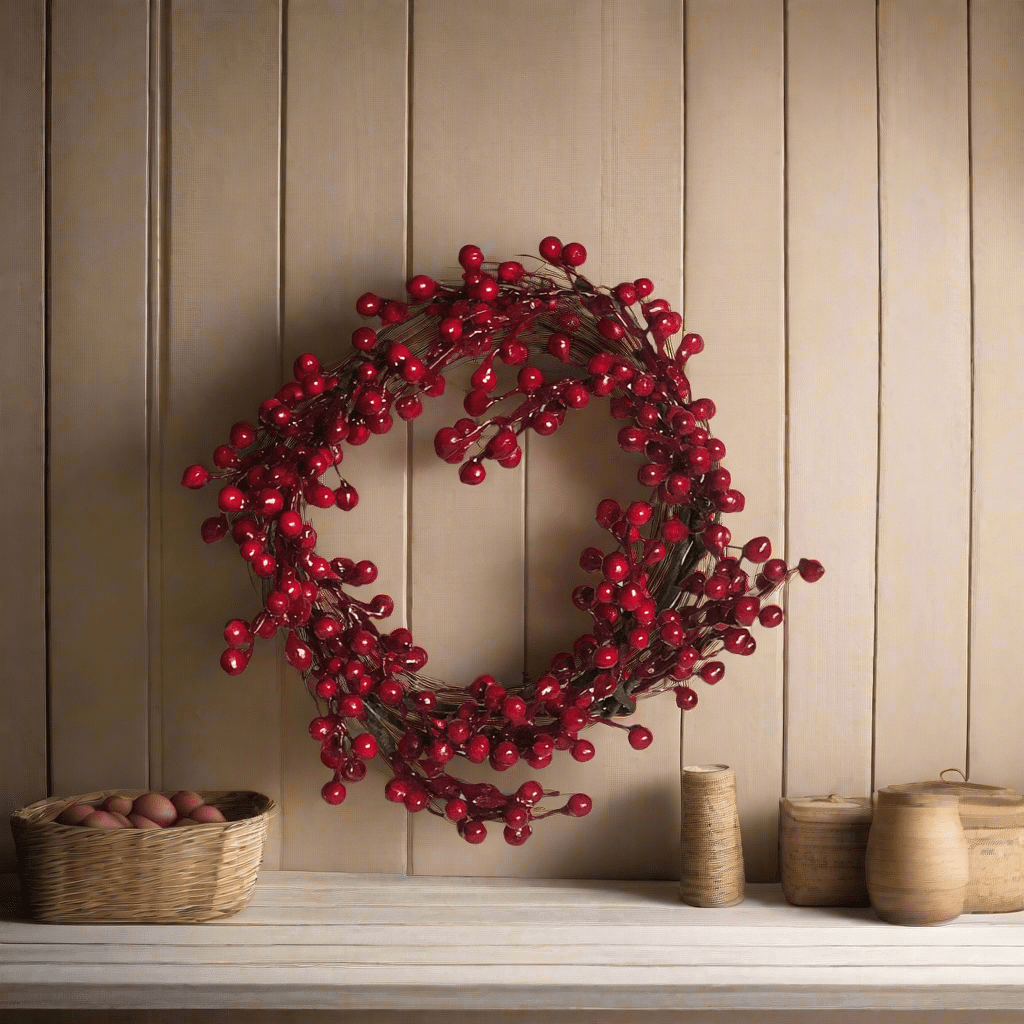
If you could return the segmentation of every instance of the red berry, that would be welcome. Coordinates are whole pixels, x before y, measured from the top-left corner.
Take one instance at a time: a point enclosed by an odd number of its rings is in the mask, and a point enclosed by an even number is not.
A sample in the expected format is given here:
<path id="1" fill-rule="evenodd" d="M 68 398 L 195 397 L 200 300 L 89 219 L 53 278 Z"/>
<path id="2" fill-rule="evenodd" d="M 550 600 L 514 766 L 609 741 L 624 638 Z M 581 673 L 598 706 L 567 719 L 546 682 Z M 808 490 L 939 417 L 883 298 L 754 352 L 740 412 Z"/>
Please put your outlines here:
<path id="1" fill-rule="evenodd" d="M 321 791 L 322 797 L 328 804 L 335 805 L 339 805 L 345 800 L 347 793 L 345 786 L 341 783 L 336 781 L 332 781 L 324 785 Z"/>
<path id="2" fill-rule="evenodd" d="M 768 628 L 773 628 L 779 626 L 783 620 L 784 616 L 783 610 L 778 605 L 769 605 L 762 608 L 758 616 L 758 620 L 763 627 Z"/>
<path id="3" fill-rule="evenodd" d="M 627 558 L 619 552 L 613 552 L 604 557 L 602 564 L 602 570 L 606 578 L 614 582 L 621 582 L 629 575 L 630 569 L 630 564 Z M 588 551 L 597 549 L 587 549 Z"/>
<path id="4" fill-rule="evenodd" d="M 366 317 L 375 315 L 380 309 L 383 301 L 375 294 L 371 292 L 365 292 L 356 300 L 356 309 L 359 314 Z"/>
<path id="5" fill-rule="evenodd" d="M 486 471 L 482 465 L 478 460 L 471 460 L 462 466 L 459 473 L 460 480 L 464 483 L 470 485 L 477 485 L 483 482 L 486 476 Z"/>
<path id="6" fill-rule="evenodd" d="M 630 745 L 633 749 L 640 750 L 646 749 L 652 744 L 654 737 L 650 730 L 645 727 L 638 725 L 633 725 L 628 731 L 628 738 Z"/>
<path id="7" fill-rule="evenodd" d="M 624 329 L 619 322 L 608 317 L 603 317 L 598 320 L 598 330 L 601 335 L 607 339 L 613 341 L 617 341 L 622 339 L 625 333 Z"/>
<path id="8" fill-rule="evenodd" d="M 544 377 L 542 372 L 535 367 L 529 366 L 524 366 L 520 371 L 517 378 L 518 388 L 522 391 L 527 393 L 538 389 L 544 382 Z"/>
<path id="9" fill-rule="evenodd" d="M 733 610 L 736 621 L 743 626 L 748 626 L 752 624 L 757 617 L 760 607 L 760 603 L 758 597 L 748 596 L 744 596 L 737 600 Z"/>
<path id="10" fill-rule="evenodd" d="M 369 760 L 376 756 L 378 749 L 378 743 L 375 737 L 369 733 L 363 733 L 356 736 L 352 742 L 352 749 L 356 756 L 364 760 Z"/>
<path id="11" fill-rule="evenodd" d="M 203 467 L 199 465 L 194 465 L 187 468 L 184 472 L 182 479 L 182 485 L 190 489 L 201 489 L 211 478 L 211 474 Z"/>
<path id="12" fill-rule="evenodd" d="M 668 544 L 674 544 L 679 542 L 689 536 L 689 530 L 685 523 L 677 519 L 669 519 L 663 523 L 661 531 L 661 538 Z"/>
<path id="13" fill-rule="evenodd" d="M 633 525 L 639 527 L 649 521 L 653 510 L 649 503 L 641 501 L 637 501 L 630 503 L 627 509 L 625 515 L 628 522 Z"/>
<path id="14" fill-rule="evenodd" d="M 701 538 L 704 545 L 712 554 L 718 555 L 722 554 L 728 545 L 731 538 L 731 532 L 727 528 L 720 524 L 713 524 L 705 529 L 701 534 Z"/>
<path id="15" fill-rule="evenodd" d="M 549 336 L 547 347 L 548 352 L 556 358 L 566 363 L 570 362 L 571 352 L 571 339 L 567 334 L 560 332 L 555 332 Z"/>
<path id="16" fill-rule="evenodd" d="M 563 247 L 561 241 L 555 236 L 546 236 L 540 243 L 538 249 L 542 258 L 549 262 L 557 262 L 560 260 Z"/>
<path id="17" fill-rule="evenodd" d="M 477 820 L 471 820 L 460 823 L 460 833 L 465 840 L 470 844 L 477 845 L 483 842 L 486 838 L 487 834 L 487 830 L 484 822 Z"/>
<path id="18" fill-rule="evenodd" d="M 350 511 L 356 507 L 359 501 L 359 495 L 355 488 L 345 482 L 335 490 L 335 505 L 344 511 Z"/>
<path id="19" fill-rule="evenodd" d="M 577 817 L 583 817 L 590 813 L 593 805 L 591 798 L 586 794 L 582 793 L 578 793 L 570 796 L 567 802 L 565 810 L 567 814 Z"/>
<path id="20" fill-rule="evenodd" d="M 788 571 L 788 566 L 784 560 L 776 558 L 772 558 L 765 563 L 762 569 L 764 576 L 773 583 L 777 583 L 782 581 L 786 578 Z"/>
<path id="21" fill-rule="evenodd" d="M 771 543 L 768 537 L 761 536 L 750 540 L 743 546 L 743 557 L 752 562 L 757 563 L 765 562 L 771 556 Z"/>
<path id="22" fill-rule="evenodd" d="M 561 258 L 564 263 L 575 268 L 585 263 L 587 256 L 587 252 L 584 246 L 577 242 L 570 242 L 561 249 Z"/>
<path id="23" fill-rule="evenodd" d="M 802 579 L 807 582 L 813 583 L 820 579 L 824 574 L 824 568 L 819 561 L 810 559 L 800 559 L 798 566 L 798 571 Z"/>
<path id="24" fill-rule="evenodd" d="M 408 281 L 406 287 L 407 291 L 412 298 L 420 301 L 424 301 L 432 297 L 436 291 L 437 285 L 435 281 L 426 275 L 416 275 Z"/>
<path id="25" fill-rule="evenodd" d="M 203 541 L 208 544 L 214 543 L 220 540 L 227 534 L 228 530 L 227 521 L 224 515 L 207 518 L 202 524 L 200 530 Z"/>
<path id="26" fill-rule="evenodd" d="M 500 280 L 510 283 L 516 283 L 522 279 L 525 275 L 525 269 L 522 264 L 517 261 L 506 261 L 499 264 L 497 271 L 497 275 Z"/>
<path id="27" fill-rule="evenodd" d="M 610 668 L 619 662 L 619 653 L 617 647 L 609 644 L 598 648 L 594 653 L 593 658 L 593 664 L 597 667 L 603 669 Z"/>
<path id="28" fill-rule="evenodd" d="M 589 741 L 585 739 L 580 739 L 575 742 L 571 748 L 571 755 L 577 762 L 586 762 L 592 759 L 596 752 L 594 745 Z"/>
<path id="29" fill-rule="evenodd" d="M 704 342 L 700 334 L 688 333 L 680 340 L 679 351 L 686 359 L 703 351 L 704 347 Z"/>
<path id="30" fill-rule="evenodd" d="M 466 818 L 468 814 L 468 805 L 465 800 L 458 798 L 453 798 L 446 803 L 445 810 L 445 815 L 451 822 L 459 822 Z"/>
<path id="31" fill-rule="evenodd" d="M 247 666 L 250 654 L 233 648 L 229 648 L 222 653 L 220 660 L 220 664 L 223 670 L 229 675 L 235 676 L 243 672 Z"/>
<path id="32" fill-rule="evenodd" d="M 484 255 L 479 246 L 472 244 L 466 244 L 460 248 L 458 256 L 458 262 L 465 270 L 470 271 L 475 270 L 481 266 L 484 260 Z"/>
<path id="33" fill-rule="evenodd" d="M 624 282 L 615 287 L 614 292 L 619 301 L 626 305 L 632 305 L 637 301 L 638 295 L 636 287 L 632 283 Z"/>
<path id="34" fill-rule="evenodd" d="M 652 294 L 654 289 L 654 284 L 650 279 L 646 278 L 635 279 L 633 283 L 637 296 L 642 299 Z"/>
<path id="35" fill-rule="evenodd" d="M 385 787 L 385 795 L 386 799 L 392 802 L 399 803 L 403 803 L 409 790 L 408 784 L 403 779 L 394 778 L 387 783 Z"/>
<path id="36" fill-rule="evenodd" d="M 689 410 L 696 420 L 701 421 L 707 421 L 714 417 L 716 411 L 716 407 L 713 401 L 707 398 L 703 398 L 690 403 Z"/>
<path id="37" fill-rule="evenodd" d="M 698 704 L 698 695 L 692 688 L 686 686 L 676 688 L 675 692 L 676 706 L 683 710 L 692 710 Z"/>
<path id="38" fill-rule="evenodd" d="M 704 682 L 710 685 L 714 685 L 724 677 L 725 671 L 725 667 L 723 663 L 718 661 L 707 662 L 701 669 L 699 673 Z"/>

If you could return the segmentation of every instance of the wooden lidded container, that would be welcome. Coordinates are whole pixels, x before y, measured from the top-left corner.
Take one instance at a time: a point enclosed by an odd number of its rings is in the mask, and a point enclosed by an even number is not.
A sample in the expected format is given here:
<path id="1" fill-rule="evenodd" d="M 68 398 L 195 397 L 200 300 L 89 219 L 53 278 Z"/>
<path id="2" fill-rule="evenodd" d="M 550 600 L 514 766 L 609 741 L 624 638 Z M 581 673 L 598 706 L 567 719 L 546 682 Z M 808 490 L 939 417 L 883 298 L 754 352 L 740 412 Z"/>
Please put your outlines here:
<path id="1" fill-rule="evenodd" d="M 866 879 L 872 905 L 880 918 L 891 923 L 909 925 L 935 925 L 955 919 L 964 911 L 969 874 L 968 846 L 960 821 L 957 796 L 953 792 L 939 793 L 889 788 L 878 791 L 865 859 Z"/>
<path id="2" fill-rule="evenodd" d="M 872 805 L 869 797 L 846 797 L 833 795 L 785 799 L 780 800 L 780 862 L 783 894 L 791 904 L 802 906 L 866 907 L 870 905 L 865 876 L 865 857 L 872 816 Z"/>
<path id="3" fill-rule="evenodd" d="M 1024 911 L 1024 797 L 1009 789 L 959 782 L 932 781 L 889 787 L 904 792 L 936 793 L 951 792 L 957 796 L 959 815 L 969 850 L 969 880 L 965 896 L 965 913 Z"/>

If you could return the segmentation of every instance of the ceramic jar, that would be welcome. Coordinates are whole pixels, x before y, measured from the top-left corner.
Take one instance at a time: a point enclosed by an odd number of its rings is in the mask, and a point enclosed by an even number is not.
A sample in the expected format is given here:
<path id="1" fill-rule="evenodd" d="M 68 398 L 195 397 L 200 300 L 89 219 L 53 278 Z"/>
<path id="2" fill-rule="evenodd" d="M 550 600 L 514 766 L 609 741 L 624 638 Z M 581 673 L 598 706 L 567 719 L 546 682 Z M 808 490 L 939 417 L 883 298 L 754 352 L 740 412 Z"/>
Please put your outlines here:
<path id="1" fill-rule="evenodd" d="M 953 920 L 964 911 L 969 874 L 968 846 L 960 820 L 957 796 L 952 793 L 933 793 L 889 787 L 878 792 L 866 853 L 866 881 L 871 903 L 879 917 L 891 923 L 910 925 L 934 925 Z"/>

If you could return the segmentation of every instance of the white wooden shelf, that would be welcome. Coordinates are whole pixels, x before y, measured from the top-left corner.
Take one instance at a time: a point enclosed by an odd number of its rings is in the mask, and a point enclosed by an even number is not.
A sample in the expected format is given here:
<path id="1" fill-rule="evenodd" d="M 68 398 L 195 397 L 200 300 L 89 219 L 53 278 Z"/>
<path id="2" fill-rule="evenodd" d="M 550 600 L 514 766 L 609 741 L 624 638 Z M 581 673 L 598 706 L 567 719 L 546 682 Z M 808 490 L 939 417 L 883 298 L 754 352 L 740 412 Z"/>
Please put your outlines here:
<path id="1" fill-rule="evenodd" d="M 0 876 L 0 1008 L 96 1008 L 549 1009 L 1020 1009 L 1024 1004 L 1024 913 L 966 916 L 939 929 L 886 926 L 869 910 L 792 908 L 775 885 L 750 885 L 744 904 L 724 910 L 695 909 L 679 903 L 675 883 L 439 878 L 264 871 L 250 906 L 229 920 L 205 925 L 49 925 L 32 923 L 21 914 L 14 876 Z"/>

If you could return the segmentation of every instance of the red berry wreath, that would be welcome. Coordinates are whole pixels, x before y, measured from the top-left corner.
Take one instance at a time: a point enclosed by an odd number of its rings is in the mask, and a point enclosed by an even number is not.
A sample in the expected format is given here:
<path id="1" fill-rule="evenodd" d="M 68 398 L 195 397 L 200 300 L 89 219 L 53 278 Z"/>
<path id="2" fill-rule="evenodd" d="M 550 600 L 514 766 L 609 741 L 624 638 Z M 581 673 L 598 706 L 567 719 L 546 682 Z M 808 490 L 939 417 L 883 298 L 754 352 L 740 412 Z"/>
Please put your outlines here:
<path id="1" fill-rule="evenodd" d="M 667 342 L 684 324 L 647 278 L 599 289 L 577 271 L 587 258 L 584 246 L 547 237 L 536 270 L 512 260 L 492 266 L 474 244 L 460 249 L 463 284 L 447 285 L 418 274 L 407 283 L 409 302 L 362 294 L 355 305 L 361 316 L 378 318 L 382 328 L 360 327 L 352 334 L 353 353 L 327 368 L 311 353 L 295 360 L 294 379 L 259 407 L 258 427 L 240 421 L 212 455 L 221 483 L 218 515 L 202 523 L 202 538 L 210 544 L 230 533 L 252 573 L 263 581 L 264 606 L 252 621 L 229 621 L 221 666 L 232 676 L 245 670 L 255 641 L 286 629 L 286 659 L 302 673 L 319 710 L 309 727 L 334 778 L 321 791 L 328 804 L 345 800 L 345 783 L 364 779 L 367 762 L 380 751 L 395 775 L 385 786 L 386 799 L 449 818 L 470 844 L 486 838 L 486 821 L 502 821 L 506 842 L 518 847 L 531 835 L 531 822 L 553 814 L 586 815 L 592 800 L 582 792 L 545 811 L 538 802 L 559 795 L 530 780 L 508 795 L 489 783 L 468 784 L 447 770 L 457 756 L 504 771 L 521 759 L 538 771 L 549 765 L 556 748 L 587 762 L 595 748 L 581 732 L 596 722 L 627 729 L 615 720 L 634 712 L 636 699 L 675 689 L 677 706 L 690 711 L 699 700 L 690 678 L 714 685 L 726 674 L 720 652 L 750 656 L 757 646 L 748 626 L 779 626 L 784 612 L 770 600 L 794 573 L 811 582 L 824 573 L 818 561 L 801 560 L 796 570 L 772 555 L 766 536 L 734 549 L 720 515 L 743 509 L 744 499 L 721 464 L 727 449 L 707 428 L 716 411 L 710 398 L 692 399 L 685 364 L 705 347 L 700 335 L 685 333 L 673 354 Z M 468 416 L 435 434 L 435 450 L 470 486 L 484 482 L 486 460 L 514 469 L 523 457 L 517 436 L 530 427 L 541 436 L 554 433 L 569 412 L 608 396 L 622 450 L 646 455 L 637 477 L 654 494 L 623 509 L 612 497 L 599 502 L 596 519 L 612 538 L 607 551 L 586 547 L 579 564 L 600 582 L 573 590 L 574 606 L 590 614 L 593 625 L 537 679 L 509 685 L 483 674 L 466 689 L 424 676 L 427 653 L 404 627 L 384 633 L 375 622 L 391 615 L 395 604 L 387 594 L 360 601 L 350 589 L 374 583 L 378 570 L 371 561 L 320 557 L 315 530 L 302 518 L 306 504 L 352 510 L 360 498 L 347 479 L 332 489 L 321 478 L 343 460 L 344 444 L 360 445 L 393 427 L 392 411 L 410 421 L 423 411 L 422 398 L 444 393 L 447 369 L 468 359 L 478 363 L 463 405 Z M 544 351 L 567 365 L 570 376 L 550 380 L 529 358 Z M 497 360 L 519 368 L 516 387 L 498 396 Z M 182 484 L 199 489 L 212 479 L 206 468 L 191 466 Z M 653 742 L 650 730 L 634 724 L 627 739 L 639 751 Z M 516 409 L 502 404 L 519 395 Z"/>

